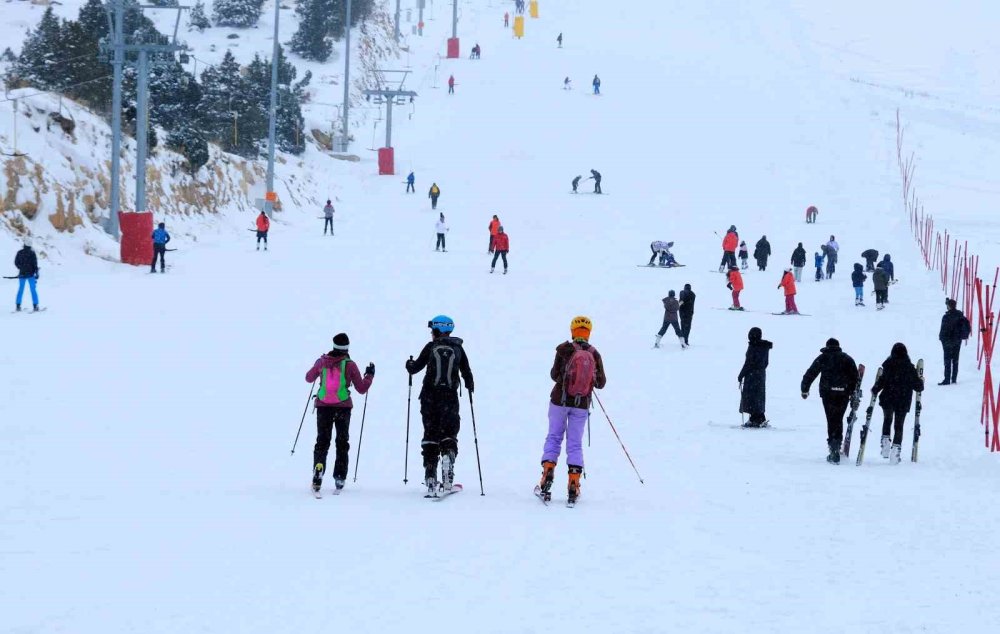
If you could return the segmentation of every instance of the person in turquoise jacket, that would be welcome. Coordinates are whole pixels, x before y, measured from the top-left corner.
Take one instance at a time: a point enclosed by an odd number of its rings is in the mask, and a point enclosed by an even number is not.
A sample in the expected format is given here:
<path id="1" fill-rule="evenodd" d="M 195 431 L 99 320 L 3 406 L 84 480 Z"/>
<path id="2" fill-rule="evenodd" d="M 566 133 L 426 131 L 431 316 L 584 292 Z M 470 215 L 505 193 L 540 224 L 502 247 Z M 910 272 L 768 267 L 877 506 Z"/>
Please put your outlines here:
<path id="1" fill-rule="evenodd" d="M 161 274 L 165 272 L 165 256 L 166 246 L 170 240 L 170 236 L 165 227 L 165 223 L 161 222 L 152 234 L 154 253 L 151 265 L 151 273 L 155 273 L 157 260 L 159 258 Z"/>

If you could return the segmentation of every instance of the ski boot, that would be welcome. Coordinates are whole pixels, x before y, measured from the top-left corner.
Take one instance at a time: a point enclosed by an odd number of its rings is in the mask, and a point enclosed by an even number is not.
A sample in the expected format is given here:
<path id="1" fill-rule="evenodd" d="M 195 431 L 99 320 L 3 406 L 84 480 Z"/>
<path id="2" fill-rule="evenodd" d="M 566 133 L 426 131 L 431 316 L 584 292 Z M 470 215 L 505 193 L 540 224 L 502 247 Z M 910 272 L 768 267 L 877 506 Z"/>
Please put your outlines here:
<path id="1" fill-rule="evenodd" d="M 654 348 L 660 348 L 660 340 L 661 342 L 662 336 L 660 335 L 656 335 L 655 337 Z"/>
<path id="2" fill-rule="evenodd" d="M 315 492 L 319 492 L 322 482 L 323 475 L 325 470 L 325 467 L 323 463 L 316 463 L 312 480 L 312 490 Z"/>
<path id="3" fill-rule="evenodd" d="M 567 502 L 572 505 L 576 503 L 580 495 L 581 489 L 580 480 L 583 469 L 582 467 L 572 465 L 568 467 L 568 495 Z"/>
<path id="4" fill-rule="evenodd" d="M 346 482 L 345 479 L 339 478 L 335 478 L 335 488 L 337 491 L 341 491 L 344 487 Z"/>
<path id="5" fill-rule="evenodd" d="M 901 460 L 901 446 L 898 444 L 892 444 L 890 450 L 889 461 L 891 465 L 898 465 Z"/>
<path id="6" fill-rule="evenodd" d="M 436 476 L 436 471 L 437 467 L 436 460 L 434 464 L 425 463 L 425 485 L 427 489 L 425 497 L 437 497 L 438 495 L 439 483 Z"/>
<path id="7" fill-rule="evenodd" d="M 891 442 L 889 436 L 881 436 L 881 457 L 887 460 L 890 456 L 890 452 Z"/>
<path id="8" fill-rule="evenodd" d="M 16 304 L 15 312 L 21 312 L 21 306 L 20 304 Z"/>
<path id="9" fill-rule="evenodd" d="M 554 470 L 557 463 L 550 461 L 544 461 L 542 464 L 543 469 L 541 479 L 539 484 L 536 488 L 536 495 L 539 495 L 546 502 L 551 501 L 551 489 L 554 479 Z"/>
<path id="10" fill-rule="evenodd" d="M 840 441 L 829 441 L 828 444 L 829 450 L 829 454 L 826 459 L 828 463 L 837 465 L 840 461 Z"/>
<path id="11" fill-rule="evenodd" d="M 441 488 L 446 491 L 452 490 L 454 481 L 454 464 L 456 456 L 454 452 L 449 452 L 442 455 L 441 460 L 441 469 L 442 473 L 441 484 Z"/>
<path id="12" fill-rule="evenodd" d="M 489 272 L 490 272 L 490 274 L 494 273 L 494 269 L 492 266 Z"/>
<path id="13" fill-rule="evenodd" d="M 39 312 L 40 310 L 40 308 L 38 304 L 34 304 L 33 307 L 33 312 Z"/>

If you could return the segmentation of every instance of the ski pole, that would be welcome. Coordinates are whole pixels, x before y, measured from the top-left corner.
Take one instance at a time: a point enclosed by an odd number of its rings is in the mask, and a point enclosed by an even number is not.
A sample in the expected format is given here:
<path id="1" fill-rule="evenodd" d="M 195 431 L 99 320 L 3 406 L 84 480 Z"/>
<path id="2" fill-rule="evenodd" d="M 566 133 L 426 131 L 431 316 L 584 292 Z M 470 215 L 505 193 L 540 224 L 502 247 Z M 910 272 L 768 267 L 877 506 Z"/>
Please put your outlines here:
<path id="1" fill-rule="evenodd" d="M 366 392 L 364 402 L 362 419 L 358 442 L 358 448 L 355 463 L 355 469 L 353 481 L 357 482 L 357 473 L 360 456 L 361 444 L 363 437 L 363 432 L 367 405 L 368 395 Z"/>
<path id="2" fill-rule="evenodd" d="M 645 483 L 638 471 L 634 462 L 628 452 L 618 433 L 604 407 L 597 393 L 595 391 L 594 395 L 601 409 L 609 423 L 625 454 L 639 479 L 641 484 Z"/>
<path id="3" fill-rule="evenodd" d="M 742 382 L 738 382 L 738 387 L 741 397 L 741 405 L 742 407 L 742 397 L 743 387 Z M 741 418 L 741 424 L 745 426 L 745 417 L 741 407 L 741 412 L 740 410 Z"/>
<path id="4" fill-rule="evenodd" d="M 304 421 L 305 416 L 308 410 L 308 406 L 310 401 L 312 400 L 313 392 L 315 388 L 315 380 L 311 385 L 309 396 L 307 400 L 296 436 L 291 449 L 291 455 L 294 455 L 294 453 Z"/>
<path id="5" fill-rule="evenodd" d="M 410 418 L 412 387 L 412 374 L 409 374 L 408 381 L 408 394 L 407 405 L 406 428 L 406 446 L 404 461 L 404 485 L 408 484 L 408 450 L 409 440 Z M 413 360 L 412 354 L 409 359 L 411 363 Z"/>
<path id="6" fill-rule="evenodd" d="M 591 444 L 590 418 L 590 413 L 588 410 L 587 428 L 587 432 L 588 448 L 590 448 Z"/>
<path id="7" fill-rule="evenodd" d="M 480 459 L 477 433 L 473 402 L 472 391 L 468 392 L 470 403 L 470 409 L 473 423 L 474 441 L 476 451 L 477 465 L 481 489 L 481 496 L 485 495 L 483 486 L 483 482 Z"/>

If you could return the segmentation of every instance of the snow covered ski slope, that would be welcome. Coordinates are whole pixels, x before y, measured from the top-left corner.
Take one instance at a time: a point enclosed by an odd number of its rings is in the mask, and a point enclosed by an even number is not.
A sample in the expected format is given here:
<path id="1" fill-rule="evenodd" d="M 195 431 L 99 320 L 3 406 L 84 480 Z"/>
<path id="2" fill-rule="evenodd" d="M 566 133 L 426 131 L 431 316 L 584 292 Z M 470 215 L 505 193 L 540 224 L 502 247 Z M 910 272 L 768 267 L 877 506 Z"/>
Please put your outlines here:
<path id="1" fill-rule="evenodd" d="M 944 301 L 909 240 L 894 173 L 894 105 L 830 71 L 826 48 L 808 34 L 840 9 L 783 1 L 682 3 L 547 0 L 520 41 L 501 25 L 513 2 L 460 2 L 463 58 L 436 62 L 451 31 L 442 1 L 422 40 L 412 37 L 414 116 L 396 116 L 397 177 L 378 177 L 372 152 L 358 165 L 314 158 L 278 170 L 323 170 L 329 187 L 314 199 L 337 198 L 337 236 L 323 236 L 320 208 L 290 209 L 272 223 L 269 251 L 255 252 L 252 234 L 168 218 L 184 226 L 164 276 L 88 258 L 41 266 L 42 315 L 0 315 L 5 335 L 0 350 L 0 576 L 4 581 L 1 630 L 15 632 L 399 632 L 987 632 L 1000 618 L 995 599 L 1000 573 L 991 533 L 1000 521 L 1000 465 L 981 449 L 974 353 L 964 350 L 959 384 L 938 389 L 942 366 L 937 330 Z M 897 340 L 926 363 L 920 462 L 889 466 L 870 446 L 863 467 L 827 465 L 823 411 L 815 392 L 806 402 L 798 394 L 801 375 L 830 336 L 859 362 L 877 369 Z M 479 495 L 468 396 L 464 394 L 456 476 L 467 492 L 430 504 L 420 483 L 420 418 L 414 390 L 410 426 L 408 486 L 403 484 L 407 404 L 406 359 L 425 346 L 428 318 L 452 315 L 475 375 L 475 411 L 485 496 Z M 566 460 L 557 466 L 552 505 L 540 505 L 531 493 L 540 473 L 553 352 L 575 314 L 589 315 L 609 380 L 600 397 L 644 480 L 641 485 L 599 408 L 592 412 L 580 504 L 565 509 Z M 295 456 L 288 455 L 309 386 L 302 377 L 337 332 L 350 333 L 352 357 L 360 367 L 375 362 L 357 478 L 339 495 L 313 500 L 309 488 L 315 417 L 308 413 Z M 737 378 L 752 325 L 771 341 L 767 411 L 773 430 L 739 430 Z M 764 234 L 775 252 L 766 272 L 744 270 L 743 313 L 725 311 L 731 299 L 718 267 L 720 237 L 732 223 L 751 247 Z M 811 256 L 833 234 L 842 247 L 835 278 L 815 283 L 807 265 L 795 302 L 808 319 L 784 319 L 779 279 L 798 241 Z M 854 306 L 849 270 L 869 247 L 892 254 L 898 278 L 886 310 Z M 660 299 L 687 282 L 698 295 L 688 350 L 668 335 L 659 350 L 651 347 L 663 314 Z M 496 213 L 510 237 L 510 274 L 489 276 L 488 223 Z M 672 241 L 681 268 L 650 274 L 637 270 L 654 240 Z M 600 170 L 606 195 L 569 195 L 571 179 Z M 447 253 L 433 252 L 438 212 L 449 224 Z M 362 400 L 355 394 L 350 471 L 353 476 Z M 426 196 L 432 181 L 443 191 L 436 212 Z M 816 224 L 804 224 L 804 209 L 812 203 L 821 210 Z M 845 46 L 854 37 L 846 26 L 830 36 Z M 408 170 L 416 172 L 416 194 L 403 193 Z M 601 97 L 589 93 L 594 73 L 602 78 Z M 466 59 L 476 41 L 483 59 Z"/>

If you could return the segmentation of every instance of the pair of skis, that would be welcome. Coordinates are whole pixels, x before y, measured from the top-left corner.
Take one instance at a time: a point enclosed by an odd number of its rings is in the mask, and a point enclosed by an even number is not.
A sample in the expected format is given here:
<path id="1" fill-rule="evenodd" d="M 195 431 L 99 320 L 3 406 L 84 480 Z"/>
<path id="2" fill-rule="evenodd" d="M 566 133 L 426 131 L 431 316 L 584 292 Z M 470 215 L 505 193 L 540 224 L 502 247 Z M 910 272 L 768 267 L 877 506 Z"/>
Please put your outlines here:
<path id="1" fill-rule="evenodd" d="M 455 482 L 450 490 L 446 490 L 439 487 L 439 488 L 433 491 L 428 490 L 428 491 L 424 496 L 424 498 L 439 502 L 449 497 L 454 494 L 462 492 L 464 488 L 462 484 Z"/>
<path id="2" fill-rule="evenodd" d="M 543 505 L 548 506 L 551 501 L 551 492 L 542 491 L 541 487 L 536 485 L 534 491 L 535 496 L 541 501 Z M 571 500 L 567 499 L 566 504 L 566 508 L 574 508 L 577 502 L 577 499 Z"/>
<path id="3" fill-rule="evenodd" d="M 875 402 L 877 394 L 873 393 L 871 399 L 870 404 L 866 412 L 866 420 L 860 432 L 860 441 L 856 463 L 859 467 L 862 463 L 871 420 L 873 415 Z M 920 419 L 922 408 L 921 400 L 922 392 L 917 392 L 916 396 L 913 441 L 911 456 L 911 462 L 917 462 L 920 433 Z M 853 420 L 849 419 L 849 424 L 844 446 L 844 454 L 848 455 Z M 917 363 L 916 367 L 919 379 L 923 383 L 923 374 L 924 362 L 921 358 Z M 879 368 L 876 378 L 876 384 L 882 376 L 883 369 Z M 852 414 L 854 414 L 857 406 L 852 402 Z M 860 402 L 860 379 L 859 377 L 858 402 Z"/>

